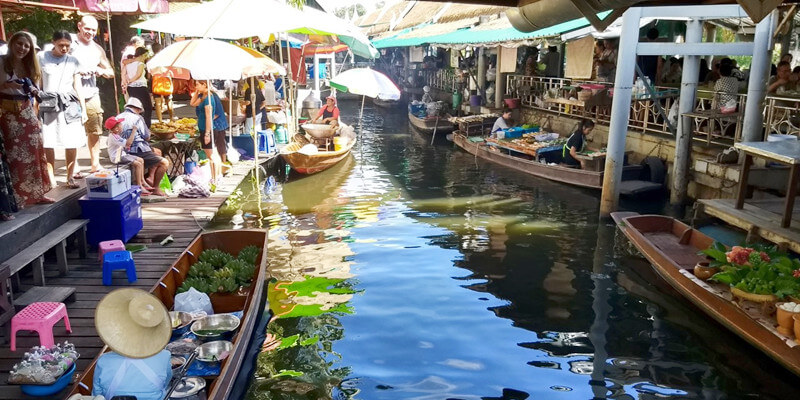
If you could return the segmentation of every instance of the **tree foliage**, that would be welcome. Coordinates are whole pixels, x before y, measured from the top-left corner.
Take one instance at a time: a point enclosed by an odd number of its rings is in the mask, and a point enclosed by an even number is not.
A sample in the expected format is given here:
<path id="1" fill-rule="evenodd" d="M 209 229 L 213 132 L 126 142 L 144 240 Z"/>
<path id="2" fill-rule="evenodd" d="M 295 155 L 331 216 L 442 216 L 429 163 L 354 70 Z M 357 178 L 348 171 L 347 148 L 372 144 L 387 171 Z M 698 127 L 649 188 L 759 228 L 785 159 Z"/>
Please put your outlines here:
<path id="1" fill-rule="evenodd" d="M 3 16 L 6 31 L 9 37 L 14 33 L 23 30 L 34 34 L 37 38 L 40 47 L 45 43 L 50 42 L 53 32 L 57 30 L 65 30 L 73 32 L 80 17 L 77 13 L 72 13 L 67 16 L 59 13 L 36 8 L 31 13 L 21 14 L 7 14 Z"/>

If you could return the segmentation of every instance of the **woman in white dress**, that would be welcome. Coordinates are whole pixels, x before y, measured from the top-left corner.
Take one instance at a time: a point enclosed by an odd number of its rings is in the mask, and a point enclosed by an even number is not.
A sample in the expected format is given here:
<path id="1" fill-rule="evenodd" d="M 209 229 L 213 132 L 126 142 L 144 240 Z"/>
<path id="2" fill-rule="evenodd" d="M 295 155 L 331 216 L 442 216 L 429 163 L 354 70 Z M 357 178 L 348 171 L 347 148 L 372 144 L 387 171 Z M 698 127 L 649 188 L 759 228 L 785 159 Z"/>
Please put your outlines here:
<path id="1" fill-rule="evenodd" d="M 70 34 L 64 30 L 53 33 L 53 49 L 49 51 L 43 51 L 38 54 L 42 75 L 43 105 L 40 106 L 40 116 L 42 122 L 43 145 L 47 157 L 48 171 L 51 176 L 51 181 L 55 182 L 53 175 L 55 158 L 55 147 L 65 147 L 67 174 L 67 184 L 71 189 L 80 187 L 74 182 L 74 172 L 78 148 L 86 146 L 86 134 L 82 124 L 88 119 L 83 98 L 78 95 L 81 82 L 81 78 L 78 59 L 68 53 L 72 42 Z M 57 94 L 56 105 L 54 108 L 43 107 L 47 102 L 47 94 Z"/>

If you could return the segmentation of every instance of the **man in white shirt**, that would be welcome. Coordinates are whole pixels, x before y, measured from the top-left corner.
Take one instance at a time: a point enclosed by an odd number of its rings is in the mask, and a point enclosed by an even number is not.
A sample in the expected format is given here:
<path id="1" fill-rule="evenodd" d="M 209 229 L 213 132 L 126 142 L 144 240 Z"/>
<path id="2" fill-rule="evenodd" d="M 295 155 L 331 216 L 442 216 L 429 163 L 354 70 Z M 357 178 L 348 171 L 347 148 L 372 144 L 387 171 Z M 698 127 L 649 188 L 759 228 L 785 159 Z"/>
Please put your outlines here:
<path id="1" fill-rule="evenodd" d="M 79 95 L 84 97 L 88 119 L 84 125 L 87 136 L 91 162 L 91 173 L 100 170 L 99 157 L 99 140 L 103 132 L 103 112 L 96 80 L 97 75 L 109 79 L 114 77 L 114 72 L 102 47 L 94 41 L 98 27 L 98 22 L 93 16 L 84 16 L 77 26 L 78 32 L 71 48 L 71 54 L 80 62 L 81 86 Z M 83 177 L 77 171 L 75 178 Z"/>
<path id="2" fill-rule="evenodd" d="M 508 121 L 510 121 L 512 112 L 510 109 L 504 109 L 503 113 L 495 122 L 490 133 L 494 136 L 498 130 L 508 129 L 510 127 Z"/>

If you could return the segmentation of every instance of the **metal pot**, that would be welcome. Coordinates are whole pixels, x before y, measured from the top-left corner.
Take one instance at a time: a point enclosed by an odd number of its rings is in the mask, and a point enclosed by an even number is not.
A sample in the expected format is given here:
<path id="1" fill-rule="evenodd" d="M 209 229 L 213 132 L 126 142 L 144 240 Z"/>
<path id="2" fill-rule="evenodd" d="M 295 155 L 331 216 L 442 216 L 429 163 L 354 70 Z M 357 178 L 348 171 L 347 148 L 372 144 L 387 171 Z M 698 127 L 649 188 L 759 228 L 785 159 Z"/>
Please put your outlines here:
<path id="1" fill-rule="evenodd" d="M 302 104 L 302 108 L 314 109 L 318 109 L 321 108 L 322 104 L 321 100 L 317 97 L 314 91 L 313 91 L 303 100 Z"/>

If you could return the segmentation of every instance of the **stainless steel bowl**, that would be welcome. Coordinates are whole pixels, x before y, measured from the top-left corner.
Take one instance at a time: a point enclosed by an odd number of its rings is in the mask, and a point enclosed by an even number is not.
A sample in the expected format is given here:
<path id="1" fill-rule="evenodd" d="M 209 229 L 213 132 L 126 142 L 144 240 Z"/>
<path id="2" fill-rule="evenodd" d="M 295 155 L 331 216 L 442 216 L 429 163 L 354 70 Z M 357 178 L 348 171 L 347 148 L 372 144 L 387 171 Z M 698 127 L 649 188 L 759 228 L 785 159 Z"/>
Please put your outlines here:
<path id="1" fill-rule="evenodd" d="M 327 124 L 317 124 L 308 123 L 301 125 L 304 131 L 315 138 L 328 138 L 333 136 L 336 132 L 336 128 Z"/>
<path id="2" fill-rule="evenodd" d="M 190 313 L 179 311 L 170 311 L 169 314 L 171 321 L 171 325 L 173 330 L 179 329 L 184 327 L 191 323 L 193 319 Z"/>
<path id="3" fill-rule="evenodd" d="M 213 314 L 197 320 L 191 326 L 191 332 L 195 334 L 201 341 L 211 341 L 223 339 L 227 335 L 229 335 L 239 327 L 240 321 L 238 317 L 230 314 Z"/>
<path id="4" fill-rule="evenodd" d="M 197 348 L 197 359 L 204 362 L 220 362 L 227 358 L 233 348 L 232 342 L 224 340 L 220 340 L 206 343 Z"/>

